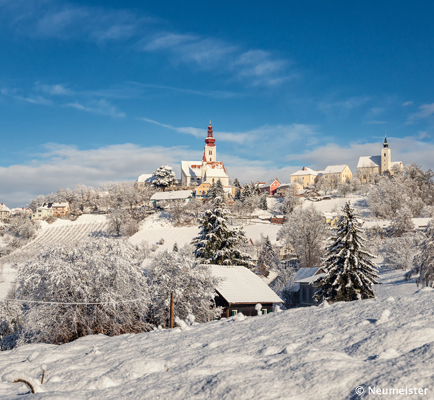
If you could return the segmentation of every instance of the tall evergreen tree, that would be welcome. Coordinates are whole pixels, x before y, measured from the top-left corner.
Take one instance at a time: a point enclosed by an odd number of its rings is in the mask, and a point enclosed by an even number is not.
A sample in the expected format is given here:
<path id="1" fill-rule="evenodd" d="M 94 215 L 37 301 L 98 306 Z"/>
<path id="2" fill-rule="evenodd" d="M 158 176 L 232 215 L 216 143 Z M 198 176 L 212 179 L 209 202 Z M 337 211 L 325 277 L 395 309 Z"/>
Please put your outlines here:
<path id="1" fill-rule="evenodd" d="M 211 199 L 215 199 L 216 197 L 220 197 L 223 199 L 225 198 L 225 194 L 223 185 L 220 179 L 215 184 L 214 181 L 211 185 L 210 191 L 210 195 Z"/>
<path id="2" fill-rule="evenodd" d="M 251 188 L 249 184 L 247 183 L 246 182 L 243 186 L 241 194 L 241 200 L 243 201 L 247 198 L 251 197 L 252 195 Z"/>
<path id="3" fill-rule="evenodd" d="M 253 269 L 254 265 L 249 255 L 239 250 L 237 246 L 246 241 L 244 232 L 238 228 L 232 229 L 227 226 L 227 215 L 228 211 L 222 197 L 216 197 L 212 202 L 212 209 L 207 210 L 203 215 L 201 221 L 201 230 L 198 236 L 193 239 L 192 243 L 195 247 L 194 253 L 196 257 L 202 259 L 202 263 L 209 264 L 240 265 Z"/>
<path id="4" fill-rule="evenodd" d="M 279 267 L 280 262 L 279 258 L 273 248 L 270 240 L 268 236 L 263 239 L 260 253 L 258 259 L 258 266 L 260 271 L 263 275 L 268 276 L 270 269 L 275 269 Z"/>
<path id="5" fill-rule="evenodd" d="M 343 208 L 343 214 L 340 218 L 336 230 L 336 234 L 332 239 L 332 244 L 328 247 L 326 256 L 323 262 L 323 269 L 325 270 L 326 276 L 322 279 L 320 288 L 315 295 L 315 299 L 319 301 L 323 299 L 329 302 L 344 301 L 350 301 L 375 297 L 372 285 L 378 283 L 377 265 L 369 259 L 375 257 L 364 250 L 364 242 L 366 239 L 362 236 L 360 228 L 357 225 L 357 214 L 348 201 Z"/>
<path id="6" fill-rule="evenodd" d="M 236 177 L 233 183 L 234 188 L 235 186 L 235 199 L 238 200 L 241 198 L 241 185 L 238 179 Z"/>
<path id="7" fill-rule="evenodd" d="M 262 198 L 261 202 L 261 206 L 262 210 L 267 210 L 268 208 L 267 200 L 267 196 L 265 194 Z"/>

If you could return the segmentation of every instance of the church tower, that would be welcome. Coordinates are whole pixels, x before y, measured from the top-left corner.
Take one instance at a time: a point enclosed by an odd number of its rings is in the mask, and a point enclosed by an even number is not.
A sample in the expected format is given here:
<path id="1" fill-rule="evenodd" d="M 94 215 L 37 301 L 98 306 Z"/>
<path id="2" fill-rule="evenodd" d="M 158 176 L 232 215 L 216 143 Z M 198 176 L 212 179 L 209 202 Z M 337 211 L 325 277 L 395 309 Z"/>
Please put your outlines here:
<path id="1" fill-rule="evenodd" d="M 208 127 L 208 135 L 205 141 L 206 144 L 204 148 L 203 162 L 216 162 L 216 151 L 215 140 L 213 136 L 213 129 L 210 120 L 210 123 Z"/>
<path id="2" fill-rule="evenodd" d="M 381 153 L 381 163 L 380 174 L 391 173 L 391 151 L 388 144 L 386 133 L 385 136 L 383 147 Z"/>

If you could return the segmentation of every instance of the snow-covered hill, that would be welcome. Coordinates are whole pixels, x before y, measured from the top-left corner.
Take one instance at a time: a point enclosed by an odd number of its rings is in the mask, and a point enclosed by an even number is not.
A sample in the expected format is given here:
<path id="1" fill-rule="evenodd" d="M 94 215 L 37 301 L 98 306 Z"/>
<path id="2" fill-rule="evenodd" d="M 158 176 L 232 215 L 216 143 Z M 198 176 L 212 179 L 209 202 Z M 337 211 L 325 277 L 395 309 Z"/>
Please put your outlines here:
<path id="1" fill-rule="evenodd" d="M 376 286 L 377 299 L 334 304 L 329 307 L 300 308 L 262 316 L 245 318 L 234 318 L 193 326 L 187 331 L 176 329 L 133 335 L 125 335 L 111 338 L 100 335 L 86 337 L 62 346 L 35 344 L 0 353 L 0 399 L 18 399 L 29 390 L 25 385 L 11 383 L 15 378 L 29 379 L 40 393 L 30 396 L 35 399 L 304 399 L 354 399 L 367 397 L 368 388 L 383 389 L 427 389 L 425 398 L 433 398 L 434 314 L 432 289 L 417 290 L 415 283 L 402 281 L 402 272 L 390 272 L 386 270 L 381 272 L 382 284 Z M 366 393 L 360 397 L 354 392 L 361 385 Z M 44 385 L 39 384 L 43 367 L 46 371 Z M 416 396 L 390 396 L 386 398 L 416 398 Z"/>

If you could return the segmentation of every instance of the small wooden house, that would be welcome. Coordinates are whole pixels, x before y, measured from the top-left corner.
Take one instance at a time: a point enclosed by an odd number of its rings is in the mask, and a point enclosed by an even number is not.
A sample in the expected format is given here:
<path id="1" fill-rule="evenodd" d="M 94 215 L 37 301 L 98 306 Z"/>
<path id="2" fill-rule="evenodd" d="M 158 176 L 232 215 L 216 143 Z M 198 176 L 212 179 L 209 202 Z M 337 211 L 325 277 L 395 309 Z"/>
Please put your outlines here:
<path id="1" fill-rule="evenodd" d="M 313 298 L 314 294 L 318 289 L 318 281 L 327 274 L 320 268 L 302 268 L 297 271 L 292 289 L 293 296 L 292 301 L 293 305 L 307 306 L 316 305 L 318 304 Z"/>
<path id="2" fill-rule="evenodd" d="M 257 275 L 245 267 L 239 266 L 210 265 L 213 275 L 221 280 L 216 289 L 217 295 L 215 299 L 217 306 L 223 307 L 222 317 L 226 318 L 241 312 L 247 316 L 253 316 L 258 315 L 255 307 L 259 302 L 262 306 L 262 313 L 264 314 L 272 312 L 274 303 L 284 303 L 271 288 Z"/>

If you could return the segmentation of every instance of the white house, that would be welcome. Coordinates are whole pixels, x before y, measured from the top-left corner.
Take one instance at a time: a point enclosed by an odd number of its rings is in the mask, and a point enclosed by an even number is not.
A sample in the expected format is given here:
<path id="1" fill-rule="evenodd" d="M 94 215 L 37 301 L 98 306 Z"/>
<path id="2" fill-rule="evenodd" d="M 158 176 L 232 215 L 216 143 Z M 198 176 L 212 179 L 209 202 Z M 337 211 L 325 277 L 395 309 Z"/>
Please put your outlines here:
<path id="1" fill-rule="evenodd" d="M 223 162 L 217 161 L 215 140 L 213 136 L 213 131 L 211 121 L 208 128 L 208 135 L 205 141 L 204 152 L 202 161 L 181 161 L 181 185 L 184 186 L 199 185 L 204 182 L 211 183 L 216 182 L 220 180 L 224 186 L 229 186 L 230 179 L 226 172 Z"/>
<path id="2" fill-rule="evenodd" d="M 192 191 L 190 190 L 180 190 L 178 191 L 158 192 L 153 195 L 150 200 L 152 206 L 155 207 L 162 203 L 180 200 L 187 202 L 189 202 L 192 197 Z"/>
<path id="3" fill-rule="evenodd" d="M 154 177 L 152 174 L 144 174 L 140 175 L 136 182 L 137 186 L 137 187 L 141 188 L 146 186 L 150 186 L 153 182 L 155 178 Z"/>
<path id="4" fill-rule="evenodd" d="M 0 219 L 5 219 L 9 217 L 11 213 L 10 209 L 3 203 L 1 203 L 0 206 Z"/>

